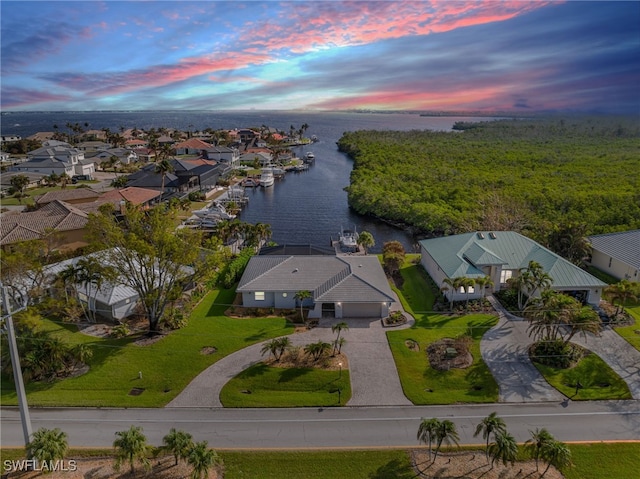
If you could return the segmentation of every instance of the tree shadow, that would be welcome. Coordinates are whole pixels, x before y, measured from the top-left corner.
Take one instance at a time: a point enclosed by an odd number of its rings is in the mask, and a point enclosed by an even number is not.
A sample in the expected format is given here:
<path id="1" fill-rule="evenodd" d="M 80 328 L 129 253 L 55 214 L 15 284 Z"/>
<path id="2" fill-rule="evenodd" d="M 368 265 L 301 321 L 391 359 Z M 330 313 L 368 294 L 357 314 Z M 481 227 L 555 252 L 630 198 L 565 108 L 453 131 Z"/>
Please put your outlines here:
<path id="1" fill-rule="evenodd" d="M 392 478 L 397 479 L 412 479 L 416 477 L 415 475 L 407 470 L 407 465 L 396 458 L 381 466 L 374 472 L 368 475 L 368 479 L 388 479 Z"/>
<path id="2" fill-rule="evenodd" d="M 292 381 L 305 375 L 309 373 L 311 369 L 305 368 L 286 368 L 281 372 L 279 376 L 278 383 L 282 383 Z"/>
<path id="3" fill-rule="evenodd" d="M 260 362 L 246 369 L 236 376 L 239 378 L 246 379 L 255 377 L 263 375 L 268 371 L 269 367 L 266 363 Z"/>

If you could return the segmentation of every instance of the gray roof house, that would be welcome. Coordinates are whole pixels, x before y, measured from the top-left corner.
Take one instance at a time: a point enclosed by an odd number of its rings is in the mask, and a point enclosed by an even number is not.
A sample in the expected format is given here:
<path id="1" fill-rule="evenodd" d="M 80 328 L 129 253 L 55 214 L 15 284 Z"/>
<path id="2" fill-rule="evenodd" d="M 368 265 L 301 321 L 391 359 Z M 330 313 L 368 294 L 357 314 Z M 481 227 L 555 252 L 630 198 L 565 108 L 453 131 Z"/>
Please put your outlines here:
<path id="1" fill-rule="evenodd" d="M 276 308 L 291 309 L 298 305 L 295 298 L 297 291 L 309 290 L 313 296 L 303 304 L 310 307 L 309 318 L 331 317 L 340 318 L 383 318 L 388 316 L 391 305 L 396 300 L 378 258 L 374 256 L 259 255 L 251 258 L 237 288 L 237 292 L 242 294 L 243 305 L 247 307 Z"/>
<path id="2" fill-rule="evenodd" d="M 595 267 L 619 279 L 626 279 L 633 282 L 640 281 L 640 230 L 633 230 L 629 231 L 590 236 L 588 239 L 592 247 L 592 253 L 591 264 Z"/>
<path id="3" fill-rule="evenodd" d="M 447 286 L 443 281 L 447 278 L 465 277 L 474 278 L 489 276 L 494 284 L 492 291 L 498 291 L 506 285 L 508 279 L 518 276 L 520 269 L 526 268 L 531 260 L 540 264 L 553 280 L 551 288 L 573 296 L 587 303 L 595 305 L 599 303 L 602 291 L 606 284 L 534 241 L 516 232 L 504 231 L 481 231 L 430 239 L 420 241 L 421 255 L 421 264 L 439 287 Z M 449 291 L 445 293 L 449 300 L 464 300 L 466 296 L 463 291 Z M 471 289 L 468 298 L 479 298 L 482 292 Z"/>

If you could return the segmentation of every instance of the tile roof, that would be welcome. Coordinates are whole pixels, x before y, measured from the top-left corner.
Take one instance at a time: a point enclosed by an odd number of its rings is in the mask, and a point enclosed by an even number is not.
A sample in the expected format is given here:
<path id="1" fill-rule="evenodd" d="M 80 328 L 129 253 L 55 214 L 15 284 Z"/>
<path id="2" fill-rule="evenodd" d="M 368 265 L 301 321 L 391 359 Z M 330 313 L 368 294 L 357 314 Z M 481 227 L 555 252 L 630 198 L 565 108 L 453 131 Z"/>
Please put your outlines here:
<path id="1" fill-rule="evenodd" d="M 125 188 L 112 190 L 104 193 L 99 199 L 107 202 L 118 203 L 122 200 L 124 200 L 135 205 L 144 204 L 156 198 L 161 196 L 161 192 L 156 190 L 136 187 L 127 187 Z"/>
<path id="2" fill-rule="evenodd" d="M 174 149 L 205 149 L 212 148 L 212 145 L 197 138 L 192 138 L 178 143 L 173 146 Z"/>
<path id="3" fill-rule="evenodd" d="M 279 292 L 308 290 L 313 292 L 314 300 L 329 302 L 394 302 L 394 297 L 377 256 L 304 256 L 266 255 L 252 257 L 239 283 L 237 291 L 274 291 Z"/>
<path id="4" fill-rule="evenodd" d="M 553 287 L 560 289 L 599 286 L 606 286 L 601 281 L 527 237 L 511 231 L 483 231 L 430 239 L 420 241 L 420 245 L 426 250 L 446 275 L 450 278 L 464 276 L 473 278 L 486 275 L 481 267 L 487 265 L 501 265 L 503 270 L 516 270 L 527 267 L 530 261 L 537 261 L 553 279 Z"/>
<path id="5" fill-rule="evenodd" d="M 27 240 L 39 239 L 47 230 L 64 231 L 79 230 L 84 228 L 88 221 L 87 213 L 67 203 L 58 200 L 57 199 L 36 211 L 3 216 L 0 228 L 1 233 L 0 244 L 4 245 Z"/>
<path id="6" fill-rule="evenodd" d="M 35 199 L 36 204 L 43 205 L 56 200 L 63 201 L 78 200 L 85 199 L 89 201 L 97 199 L 100 195 L 100 193 L 95 191 L 90 188 L 69 188 L 60 190 L 50 191 L 40 196 Z"/>
<path id="7" fill-rule="evenodd" d="M 628 231 L 590 236 L 588 239 L 594 249 L 623 262 L 637 269 L 640 269 L 640 230 Z"/>

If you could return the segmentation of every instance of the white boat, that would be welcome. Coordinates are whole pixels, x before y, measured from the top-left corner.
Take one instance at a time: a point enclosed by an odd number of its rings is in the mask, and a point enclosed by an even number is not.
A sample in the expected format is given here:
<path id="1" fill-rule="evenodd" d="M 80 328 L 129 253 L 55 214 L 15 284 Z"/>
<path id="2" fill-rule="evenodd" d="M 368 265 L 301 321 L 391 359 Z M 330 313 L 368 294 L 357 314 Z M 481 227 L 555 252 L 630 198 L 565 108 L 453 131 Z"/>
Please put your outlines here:
<path id="1" fill-rule="evenodd" d="M 198 210 L 192 211 L 198 218 L 203 219 L 214 221 L 224 220 L 228 220 L 236 218 L 236 215 L 231 214 L 227 212 L 223 205 L 216 203 L 205 209 Z"/>
<path id="2" fill-rule="evenodd" d="M 341 229 L 339 236 L 339 240 L 341 245 L 346 248 L 357 248 L 358 244 L 357 243 L 359 236 L 356 230 L 347 230 Z"/>
<path id="3" fill-rule="evenodd" d="M 304 162 L 312 162 L 315 160 L 315 156 L 313 152 L 310 151 L 305 154 Z"/>
<path id="4" fill-rule="evenodd" d="M 274 185 L 274 178 L 273 169 L 271 168 L 263 168 L 261 171 L 260 181 L 260 185 L 264 187 L 269 187 Z"/>

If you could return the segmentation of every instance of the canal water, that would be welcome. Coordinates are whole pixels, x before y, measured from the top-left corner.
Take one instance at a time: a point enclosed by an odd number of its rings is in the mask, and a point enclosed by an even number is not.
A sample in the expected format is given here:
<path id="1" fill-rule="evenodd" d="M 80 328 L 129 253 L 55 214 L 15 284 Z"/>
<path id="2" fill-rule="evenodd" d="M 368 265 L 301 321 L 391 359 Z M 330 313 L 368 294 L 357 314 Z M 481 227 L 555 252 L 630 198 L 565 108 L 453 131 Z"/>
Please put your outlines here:
<path id="1" fill-rule="evenodd" d="M 240 128 L 266 125 L 288 132 L 292 126 L 297 130 L 305 123 L 309 126 L 304 136 L 317 136 L 319 141 L 307 147 L 295 149 L 299 157 L 311 150 L 317 158 L 308 171 L 288 174 L 272 187 L 247 189 L 249 201 L 239 216 L 242 221 L 271 224 L 272 240 L 279 244 L 310 244 L 329 247 L 331 237 L 336 238 L 342 228 L 371 232 L 376 243 L 371 252 L 380 252 L 384 241 L 399 240 L 408 252 L 415 251 L 415 239 L 403 231 L 374 218 L 358 215 L 349 208 L 344 188 L 348 186 L 353 161 L 338 151 L 336 143 L 344 132 L 367 129 L 382 130 L 450 130 L 455 121 L 483 121 L 491 118 L 429 117 L 408 113 L 274 112 L 167 112 L 35 112 L 2 114 L 1 135 L 19 135 L 26 137 L 38 131 L 53 131 L 54 123 L 62 132 L 67 123 L 78 123 L 88 129 L 110 128 L 113 132 L 126 128 L 175 128 L 194 131 L 209 128 Z"/>

